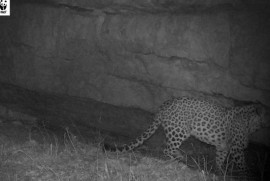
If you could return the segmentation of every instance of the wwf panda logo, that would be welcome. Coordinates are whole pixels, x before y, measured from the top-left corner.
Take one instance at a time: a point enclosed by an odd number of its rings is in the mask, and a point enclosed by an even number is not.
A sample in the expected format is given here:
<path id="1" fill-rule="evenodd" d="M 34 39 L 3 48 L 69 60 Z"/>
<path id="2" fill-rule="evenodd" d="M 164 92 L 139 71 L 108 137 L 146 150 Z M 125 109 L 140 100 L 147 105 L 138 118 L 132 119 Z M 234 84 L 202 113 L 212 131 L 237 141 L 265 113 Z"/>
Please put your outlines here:
<path id="1" fill-rule="evenodd" d="M 0 0 L 0 10 L 6 10 L 7 6 L 7 0 Z"/>

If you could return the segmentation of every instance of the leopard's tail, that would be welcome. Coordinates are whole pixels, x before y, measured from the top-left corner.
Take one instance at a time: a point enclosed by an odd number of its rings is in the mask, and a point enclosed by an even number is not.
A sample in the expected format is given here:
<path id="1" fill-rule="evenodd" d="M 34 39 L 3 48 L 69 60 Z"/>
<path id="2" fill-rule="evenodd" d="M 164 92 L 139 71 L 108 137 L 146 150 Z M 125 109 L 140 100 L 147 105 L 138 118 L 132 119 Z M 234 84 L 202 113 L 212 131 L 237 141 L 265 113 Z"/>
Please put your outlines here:
<path id="1" fill-rule="evenodd" d="M 154 134 L 159 127 L 161 123 L 162 122 L 158 119 L 154 119 L 156 120 L 149 126 L 147 130 L 133 141 L 128 144 L 125 144 L 121 146 L 112 145 L 108 144 L 105 143 L 103 146 L 103 151 L 119 152 L 123 152 L 130 151 L 137 147 L 141 145 Z"/>

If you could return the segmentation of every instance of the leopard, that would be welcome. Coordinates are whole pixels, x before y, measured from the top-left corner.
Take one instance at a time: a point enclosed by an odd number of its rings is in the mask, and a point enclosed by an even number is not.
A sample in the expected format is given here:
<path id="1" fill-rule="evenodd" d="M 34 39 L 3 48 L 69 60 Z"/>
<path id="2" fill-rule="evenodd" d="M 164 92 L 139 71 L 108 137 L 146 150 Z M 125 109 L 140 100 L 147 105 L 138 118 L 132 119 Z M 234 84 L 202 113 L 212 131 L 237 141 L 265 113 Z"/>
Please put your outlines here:
<path id="1" fill-rule="evenodd" d="M 263 126 L 264 120 L 265 108 L 259 103 L 255 103 L 239 106 L 226 107 L 214 101 L 203 98 L 189 97 L 186 96 L 182 97 L 178 97 L 167 100 L 159 107 L 157 112 L 153 116 L 154 120 L 147 130 L 134 140 L 128 144 L 124 144 L 120 146 L 108 144 L 103 145 L 103 151 L 120 152 L 125 152 L 133 150 L 142 144 L 153 135 L 160 126 L 162 127 L 165 133 L 166 141 L 166 147 L 163 152 L 165 156 L 175 160 L 179 155 L 179 150 L 182 143 L 184 141 L 191 136 L 193 136 L 203 142 L 215 146 L 215 162 L 216 166 L 219 171 L 224 171 L 226 159 L 230 156 L 231 162 L 235 167 L 241 171 L 246 172 L 248 169 L 246 162 L 244 151 L 247 147 L 249 141 L 248 137 Z"/>

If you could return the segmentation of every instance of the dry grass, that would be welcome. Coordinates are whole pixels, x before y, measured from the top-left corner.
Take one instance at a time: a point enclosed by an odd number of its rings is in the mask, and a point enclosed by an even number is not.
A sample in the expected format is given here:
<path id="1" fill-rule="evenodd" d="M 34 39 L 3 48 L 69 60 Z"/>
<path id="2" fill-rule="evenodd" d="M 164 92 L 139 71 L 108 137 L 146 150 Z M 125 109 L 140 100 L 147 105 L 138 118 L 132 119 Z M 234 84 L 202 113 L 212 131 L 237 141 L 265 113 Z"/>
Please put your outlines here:
<path id="1" fill-rule="evenodd" d="M 6 123 L 0 122 L 0 181 L 19 181 L 23 180 L 28 181 L 44 180 L 68 181 L 87 180 L 108 181 L 112 180 L 143 181 L 195 181 L 234 180 L 234 177 L 218 177 L 212 174 L 212 168 L 208 166 L 207 159 L 203 159 L 203 163 L 198 163 L 202 160 L 194 160 L 199 169 L 197 170 L 191 169 L 184 164 L 174 160 L 168 161 L 143 155 L 139 153 L 130 153 L 120 154 L 116 153 L 102 152 L 100 144 L 104 141 L 100 133 L 95 133 L 96 136 L 91 143 L 85 143 L 81 141 L 67 128 L 60 136 L 49 131 L 43 127 L 34 129 L 24 128 L 22 124 L 13 125 L 7 122 L 9 126 L 5 126 Z M 10 134 L 15 136 L 6 135 L 5 132 Z"/>
<path id="2" fill-rule="evenodd" d="M 33 134 L 29 128 L 29 132 L 24 141 L 20 143 L 16 142 L 13 138 L 0 133 L 0 181 L 19 181 L 24 180 L 28 181 L 35 180 L 54 180 L 65 181 L 88 180 L 96 180 L 100 181 L 115 180 L 175 180 L 188 181 L 211 180 L 202 172 L 195 171 L 190 169 L 186 166 L 175 161 L 166 161 L 144 156 L 138 153 L 128 153 L 120 155 L 116 153 L 103 153 L 100 149 L 101 138 L 95 143 L 90 143 L 86 144 L 81 142 L 67 129 L 63 136 L 63 141 L 61 145 L 58 137 L 47 131 L 39 131 L 38 135 L 42 137 L 43 143 L 36 141 L 37 134 Z M 20 137 L 20 132 L 15 133 Z M 49 140 L 47 136 L 54 138 Z M 11 128 L 8 132 L 13 131 Z"/>

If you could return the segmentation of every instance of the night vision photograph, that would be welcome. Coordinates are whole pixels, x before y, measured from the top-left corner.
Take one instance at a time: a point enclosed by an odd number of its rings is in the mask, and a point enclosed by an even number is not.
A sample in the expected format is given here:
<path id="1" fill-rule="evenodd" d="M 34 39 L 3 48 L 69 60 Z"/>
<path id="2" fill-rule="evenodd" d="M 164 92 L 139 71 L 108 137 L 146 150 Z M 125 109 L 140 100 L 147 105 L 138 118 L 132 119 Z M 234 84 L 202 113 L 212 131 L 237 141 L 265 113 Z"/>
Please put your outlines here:
<path id="1" fill-rule="evenodd" d="M 0 181 L 270 181 L 270 0 L 0 0 Z"/>

